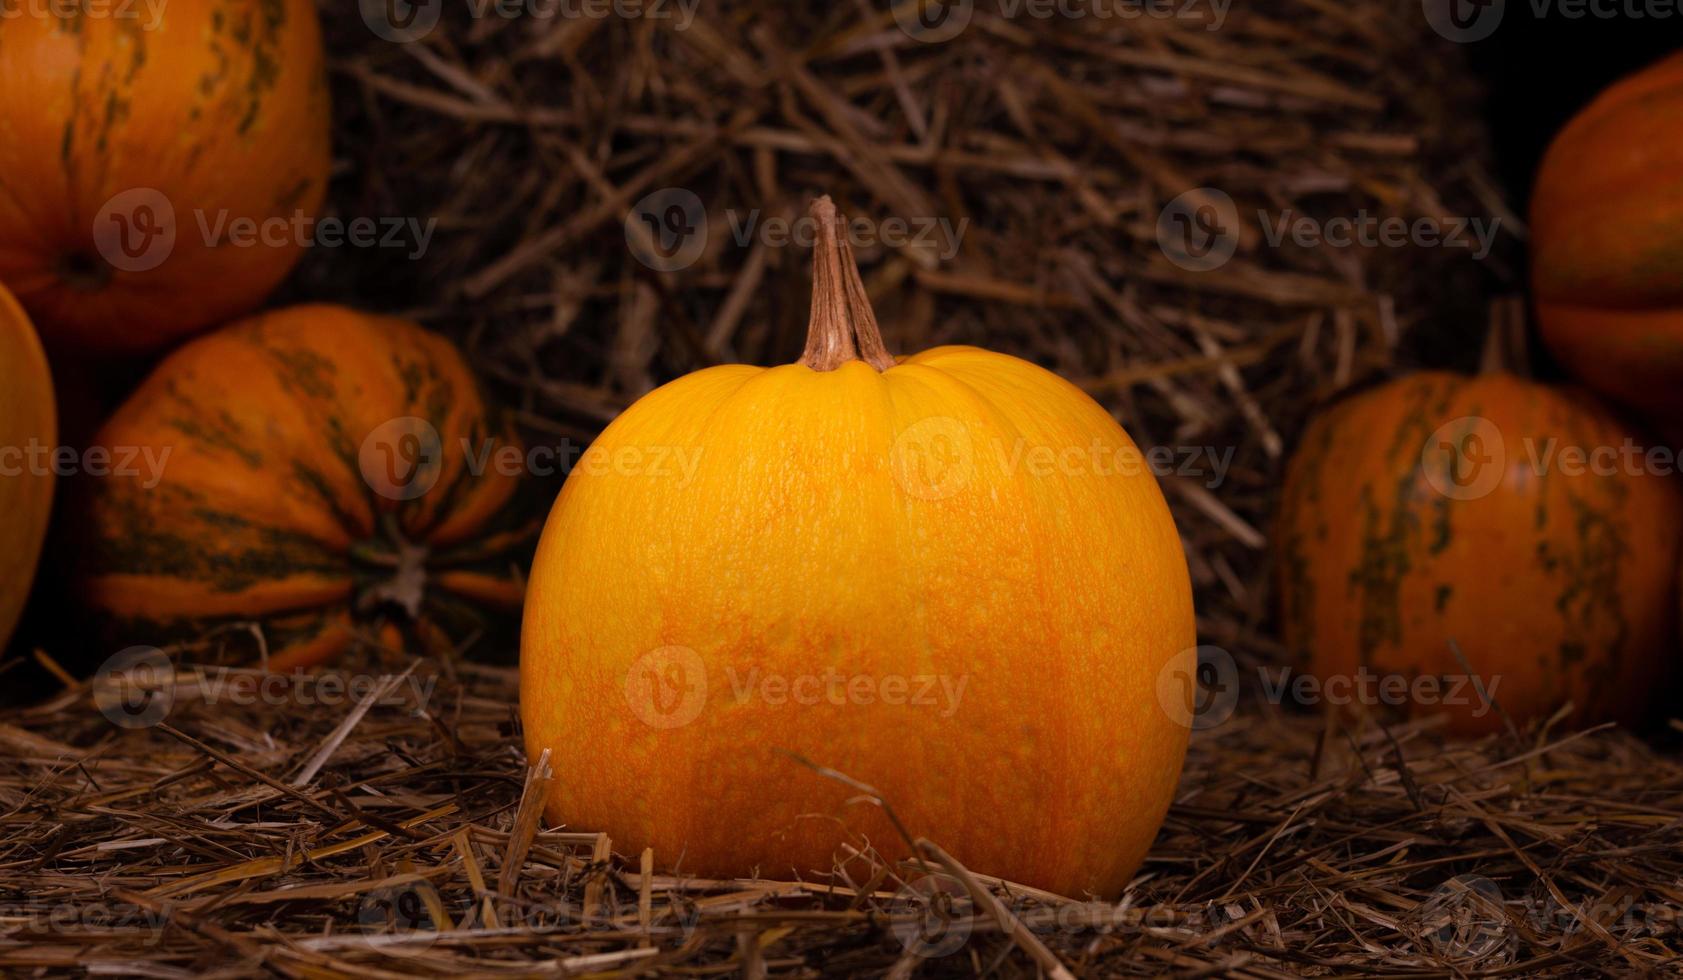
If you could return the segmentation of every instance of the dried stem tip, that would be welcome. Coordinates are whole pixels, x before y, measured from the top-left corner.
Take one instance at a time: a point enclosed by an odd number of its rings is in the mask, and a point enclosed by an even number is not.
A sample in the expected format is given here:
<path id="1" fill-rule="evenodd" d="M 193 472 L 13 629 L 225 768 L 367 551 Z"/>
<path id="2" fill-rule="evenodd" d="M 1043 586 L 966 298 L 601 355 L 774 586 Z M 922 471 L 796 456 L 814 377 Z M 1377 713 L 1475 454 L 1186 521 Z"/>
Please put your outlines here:
<path id="1" fill-rule="evenodd" d="M 828 195 L 815 199 L 809 213 L 816 226 L 813 260 L 813 285 L 811 317 L 805 351 L 798 362 L 816 371 L 833 371 L 849 361 L 862 360 L 882 372 L 893 366 L 894 361 L 884 344 L 840 216 Z"/>

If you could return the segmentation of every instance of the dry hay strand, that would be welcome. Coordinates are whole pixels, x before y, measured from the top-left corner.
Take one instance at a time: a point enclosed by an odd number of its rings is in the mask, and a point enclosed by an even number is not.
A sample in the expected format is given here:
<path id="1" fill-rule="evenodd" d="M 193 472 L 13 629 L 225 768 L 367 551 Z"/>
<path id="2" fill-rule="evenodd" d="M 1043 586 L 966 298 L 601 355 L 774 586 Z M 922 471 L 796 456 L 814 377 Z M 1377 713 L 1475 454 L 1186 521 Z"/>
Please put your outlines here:
<path id="1" fill-rule="evenodd" d="M 1683 768 L 1629 735 L 1606 729 L 1567 734 L 1538 730 L 1454 744 L 1434 736 L 1430 722 L 1361 728 L 1249 704 L 1224 725 L 1196 734 L 1176 802 L 1147 862 L 1119 902 L 1050 894 L 986 878 L 940 848 L 940 828 L 917 828 L 921 861 L 890 868 L 853 849 L 799 881 L 701 880 L 683 874 L 681 856 L 623 852 L 592 828 L 541 828 L 537 802 L 555 778 L 544 760 L 523 759 L 514 714 L 516 675 L 503 668 L 413 660 L 258 681 L 256 673 L 187 665 L 193 652 L 177 651 L 177 666 L 130 691 L 80 681 L 43 705 L 0 713 L 0 791 L 7 833 L 0 851 L 0 973 L 84 973 L 165 977 L 615 974 L 680 976 L 1033 975 L 1332 976 L 1575 976 L 1675 972 L 1683 894 Z M 768 747 L 762 764 L 787 769 L 789 780 L 827 778 Z"/>

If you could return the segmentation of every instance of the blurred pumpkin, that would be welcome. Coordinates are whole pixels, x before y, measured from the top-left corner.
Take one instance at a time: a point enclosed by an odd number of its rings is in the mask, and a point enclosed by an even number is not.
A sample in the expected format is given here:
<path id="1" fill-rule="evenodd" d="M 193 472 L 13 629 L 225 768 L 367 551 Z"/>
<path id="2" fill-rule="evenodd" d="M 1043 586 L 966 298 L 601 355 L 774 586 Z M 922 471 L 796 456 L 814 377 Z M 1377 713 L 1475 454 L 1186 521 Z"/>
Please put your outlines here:
<path id="1" fill-rule="evenodd" d="M 1160 490 L 1123 428 L 1079 389 L 1036 365 L 972 347 L 940 347 L 897 361 L 886 352 L 833 205 L 817 202 L 812 323 L 801 363 L 767 369 L 737 364 L 700 370 L 648 394 L 616 418 L 569 476 L 543 534 L 530 582 L 521 643 L 521 708 L 529 756 L 548 754 L 556 776 L 549 820 L 605 832 L 633 853 L 645 846 L 698 875 L 808 874 L 867 841 L 891 860 L 905 848 L 878 808 L 847 806 L 858 791 L 791 762 L 790 752 L 874 786 L 914 835 L 931 834 L 972 869 L 1068 894 L 1117 895 L 1148 850 L 1176 787 L 1192 720 L 1160 700 L 1159 681 L 1195 674 L 1193 602 L 1182 545 Z"/>
<path id="2" fill-rule="evenodd" d="M 0 18 L 0 275 L 36 320 L 48 345 L 114 353 L 151 350 L 256 307 L 283 278 L 301 254 L 300 234 L 321 204 L 329 170 L 329 104 L 319 23 L 311 0 L 170 0 L 96 14 L 69 3 L 63 11 L 28 3 Z"/>
<path id="3" fill-rule="evenodd" d="M 52 455 L 57 441 L 53 385 L 48 365 L 30 321 L 10 293 L 0 285 L 0 516 L 0 588 L 0 647 L 4 647 L 15 628 L 31 588 L 52 505 L 54 478 Z"/>
<path id="4" fill-rule="evenodd" d="M 1676 572 L 1683 532 L 1683 500 L 1671 482 L 1632 457 L 1609 455 L 1635 443 L 1615 416 L 1582 393 L 1554 388 L 1500 372 L 1471 377 L 1429 372 L 1411 375 L 1348 399 L 1313 420 L 1287 469 L 1276 535 L 1284 638 L 1320 679 L 1397 676 L 1440 679 L 1403 698 L 1420 713 L 1447 712 L 1453 732 L 1476 733 L 1503 728 L 1502 711 L 1522 725 L 1572 702 L 1579 722 L 1637 720 L 1675 658 Z M 1367 698 L 1386 696 L 1370 680 Z M 1492 708 L 1471 678 L 1494 698 Z"/>
<path id="5" fill-rule="evenodd" d="M 318 304 L 265 313 L 197 339 L 170 355 L 103 427 L 96 442 L 129 470 L 90 482 L 76 514 L 87 540 L 79 545 L 80 591 L 127 642 L 159 643 L 231 619 L 263 624 L 271 670 L 313 665 L 334 656 L 359 636 L 397 644 L 410 637 L 424 647 L 485 626 L 474 605 L 517 610 L 522 595 L 520 551 L 536 537 L 537 525 L 513 505 L 522 475 L 509 461 L 525 459 L 517 437 L 491 418 L 466 362 L 451 343 L 408 322 Z"/>
<path id="6" fill-rule="evenodd" d="M 1532 283 L 1542 335 L 1565 367 L 1606 397 L 1639 410 L 1669 432 L 1683 432 L 1683 177 L 1683 52 L 1622 80 L 1602 93 L 1557 135 L 1540 165 L 1531 204 Z"/>

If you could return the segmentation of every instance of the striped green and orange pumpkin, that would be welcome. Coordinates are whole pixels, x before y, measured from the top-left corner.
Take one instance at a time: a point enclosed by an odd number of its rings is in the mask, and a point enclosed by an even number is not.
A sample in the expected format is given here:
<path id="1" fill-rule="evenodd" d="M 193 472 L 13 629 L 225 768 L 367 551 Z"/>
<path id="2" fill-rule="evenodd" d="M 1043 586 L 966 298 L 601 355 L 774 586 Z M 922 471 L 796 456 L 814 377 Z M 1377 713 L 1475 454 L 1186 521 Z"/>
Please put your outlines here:
<path id="1" fill-rule="evenodd" d="M 0 285 L 0 647 L 4 647 L 18 621 L 31 588 L 52 504 L 55 479 L 50 454 L 56 443 L 56 415 L 51 374 L 32 324 L 8 291 Z"/>
<path id="2" fill-rule="evenodd" d="M 99 12 L 82 3 L 8 4 L 0 22 L 0 274 L 39 325 L 48 346 L 107 352 L 151 350 L 255 308 L 300 257 L 302 236 L 323 200 L 329 169 L 329 99 L 320 29 L 312 0 L 169 0 L 165 3 L 106 4 Z"/>
<path id="3" fill-rule="evenodd" d="M 264 627 L 270 670 L 319 664 L 360 638 L 393 644 L 407 637 L 426 650 L 484 627 L 483 609 L 516 610 L 522 600 L 523 564 L 539 525 L 522 517 L 519 439 L 489 411 L 465 360 L 449 341 L 404 321 L 315 304 L 263 314 L 194 340 L 168 357 L 104 426 L 96 442 L 137 472 L 92 481 L 75 506 L 87 540 L 80 547 L 79 591 L 127 643 L 160 643 L 228 621 L 256 621 Z"/>
<path id="4" fill-rule="evenodd" d="M 1598 470 L 1580 468 L 1575 451 L 1627 445 L 1628 429 L 1587 396 L 1495 372 L 1472 378 L 1435 372 L 1412 375 L 1348 399 L 1313 421 L 1288 468 L 1276 535 L 1283 635 L 1319 678 L 1360 675 L 1466 676 L 1467 668 L 1489 685 L 1500 708 L 1522 724 L 1572 702 L 1579 720 L 1636 720 L 1675 659 L 1676 575 L 1683 529 L 1683 500 L 1672 482 L 1634 462 L 1601 456 Z M 1471 687 L 1461 689 L 1465 705 L 1442 705 L 1460 733 L 1501 727 L 1500 712 L 1481 707 Z M 1448 699 L 1450 688 L 1441 684 L 1434 698 Z"/>

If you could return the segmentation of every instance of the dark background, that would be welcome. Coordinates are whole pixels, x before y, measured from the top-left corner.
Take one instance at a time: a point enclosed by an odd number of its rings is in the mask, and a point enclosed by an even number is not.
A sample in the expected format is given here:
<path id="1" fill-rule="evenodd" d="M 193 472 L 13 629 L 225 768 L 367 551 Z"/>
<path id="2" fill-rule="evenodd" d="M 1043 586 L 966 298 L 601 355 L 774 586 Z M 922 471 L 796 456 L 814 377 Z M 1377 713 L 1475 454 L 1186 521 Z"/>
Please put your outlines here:
<path id="1" fill-rule="evenodd" d="M 1568 19 L 1556 10 L 1538 19 L 1529 0 L 1508 0 L 1501 25 L 1488 40 L 1467 44 L 1472 64 L 1486 85 L 1486 116 L 1497 157 L 1498 173 L 1519 213 L 1524 214 L 1535 168 L 1554 133 L 1610 83 L 1683 47 L 1683 9 L 1668 19 Z M 1633 0 L 1602 0 L 1622 5 Z"/>

